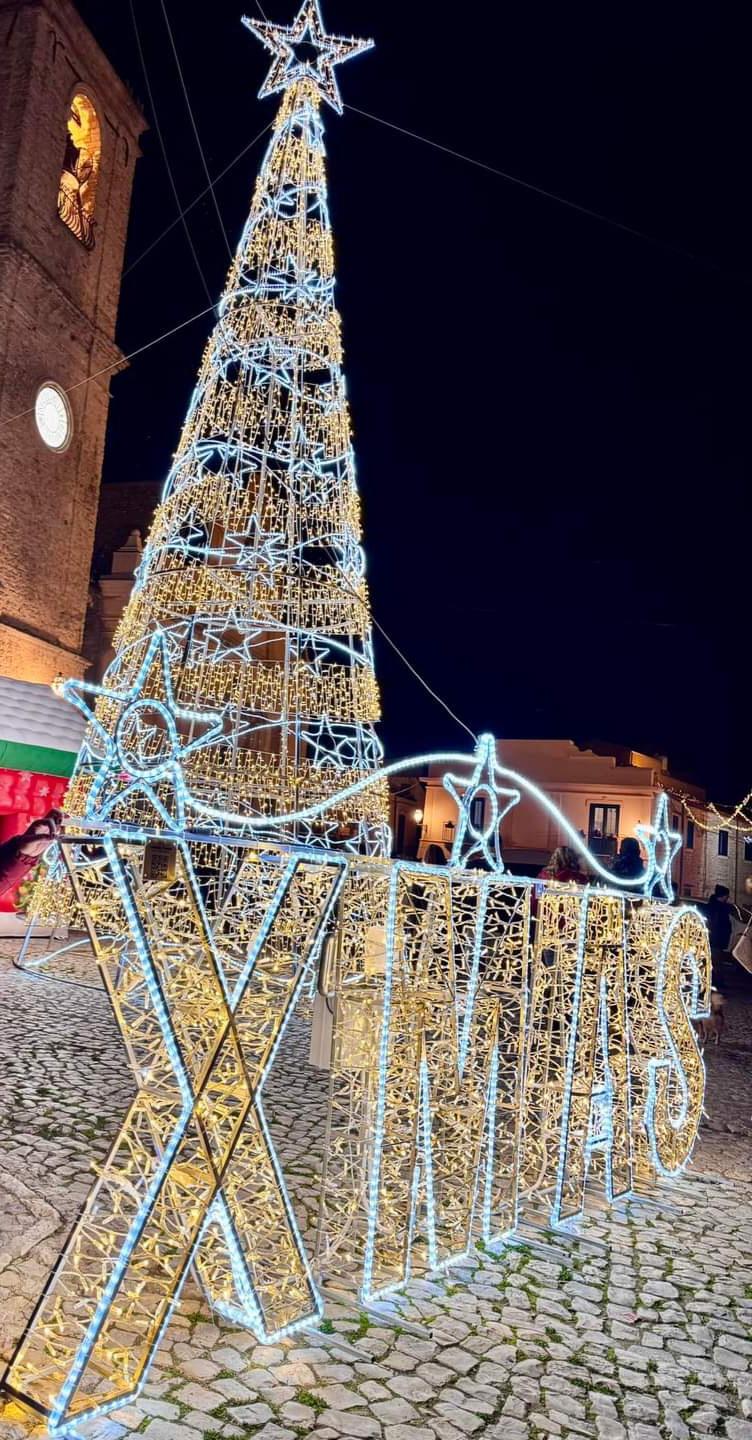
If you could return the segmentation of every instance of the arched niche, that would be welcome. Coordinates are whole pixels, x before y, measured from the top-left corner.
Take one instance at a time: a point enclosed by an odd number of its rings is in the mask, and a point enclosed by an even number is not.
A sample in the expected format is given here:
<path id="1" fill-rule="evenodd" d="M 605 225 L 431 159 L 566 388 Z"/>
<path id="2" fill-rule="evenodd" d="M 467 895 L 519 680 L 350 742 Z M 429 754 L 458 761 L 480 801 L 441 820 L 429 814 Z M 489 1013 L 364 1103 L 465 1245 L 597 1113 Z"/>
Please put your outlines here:
<path id="1" fill-rule="evenodd" d="M 92 249 L 95 242 L 95 218 L 96 195 L 101 163 L 101 126 L 94 102 L 89 94 L 79 88 L 72 98 L 67 119 L 64 157 L 58 192 L 58 213 L 63 222 L 87 249 Z"/>

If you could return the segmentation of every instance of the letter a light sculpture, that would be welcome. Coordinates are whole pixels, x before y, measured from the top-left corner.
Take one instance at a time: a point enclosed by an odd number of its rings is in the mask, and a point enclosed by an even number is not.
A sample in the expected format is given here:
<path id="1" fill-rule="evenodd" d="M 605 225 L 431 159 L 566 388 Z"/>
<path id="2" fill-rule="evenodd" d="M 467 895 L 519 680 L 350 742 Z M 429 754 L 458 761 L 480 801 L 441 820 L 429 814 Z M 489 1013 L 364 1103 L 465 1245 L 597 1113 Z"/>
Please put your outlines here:
<path id="1" fill-rule="evenodd" d="M 383 756 L 374 729 L 379 710 L 334 278 L 320 102 L 342 111 L 334 68 L 372 43 L 326 35 L 317 0 L 306 0 L 290 29 L 247 20 L 275 58 L 261 95 L 283 91 L 282 103 L 168 480 L 103 686 L 69 685 L 68 694 L 90 721 L 69 796 L 64 863 L 89 927 L 137 1083 L 137 1096 L 8 1371 L 7 1388 L 47 1416 L 51 1430 L 66 1430 L 136 1394 L 192 1262 L 211 1305 L 269 1341 L 316 1317 L 321 1307 L 263 1116 L 260 1092 L 342 880 L 347 852 L 380 857 L 388 848 L 386 781 L 377 780 L 311 823 L 275 824 L 275 816 L 303 811 L 377 773 Z M 259 854 L 242 842 L 251 818 L 267 817 L 270 835 L 297 848 Z"/>

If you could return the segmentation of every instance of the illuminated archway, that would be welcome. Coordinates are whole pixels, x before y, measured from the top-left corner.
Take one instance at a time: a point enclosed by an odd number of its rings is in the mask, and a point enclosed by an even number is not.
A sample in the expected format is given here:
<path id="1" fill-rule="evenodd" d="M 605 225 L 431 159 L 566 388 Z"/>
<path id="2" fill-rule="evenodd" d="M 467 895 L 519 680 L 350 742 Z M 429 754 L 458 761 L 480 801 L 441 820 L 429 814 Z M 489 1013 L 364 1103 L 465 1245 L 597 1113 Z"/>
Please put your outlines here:
<path id="1" fill-rule="evenodd" d="M 95 240 L 94 213 L 101 158 L 101 128 L 95 107 L 90 97 L 82 91 L 78 91 L 72 99 L 68 116 L 65 151 L 58 193 L 58 212 L 62 220 L 87 249 L 93 248 Z"/>

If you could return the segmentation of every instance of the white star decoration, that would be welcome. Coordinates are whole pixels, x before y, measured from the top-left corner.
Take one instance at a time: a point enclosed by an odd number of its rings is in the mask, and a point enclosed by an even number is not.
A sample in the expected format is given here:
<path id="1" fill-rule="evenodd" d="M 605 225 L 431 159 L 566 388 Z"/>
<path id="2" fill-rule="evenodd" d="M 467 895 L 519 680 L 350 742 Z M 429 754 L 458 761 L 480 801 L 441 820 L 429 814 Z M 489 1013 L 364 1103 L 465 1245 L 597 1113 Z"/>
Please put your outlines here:
<path id="1" fill-rule="evenodd" d="M 196 751 L 220 740 L 227 711 L 202 713 L 181 709 L 175 700 L 167 641 L 163 631 L 154 631 L 139 670 L 128 690 L 121 691 L 77 681 L 66 682 L 65 695 L 86 718 L 89 727 L 82 751 L 83 763 L 97 769 L 87 800 L 87 816 L 98 820 L 106 818 L 136 790 L 144 793 L 162 822 L 172 829 L 184 828 L 186 799 L 190 800 L 182 770 L 183 761 Z M 112 735 L 100 722 L 87 696 L 102 697 L 123 707 Z M 164 701 L 150 696 L 149 676 L 153 666 L 159 667 Z M 153 786 L 166 779 L 172 783 L 174 808 L 169 809 Z M 179 720 L 189 727 L 210 727 L 202 734 L 184 743 L 178 728 Z"/>
<path id="2" fill-rule="evenodd" d="M 644 895 L 652 897 L 659 891 L 660 898 L 672 902 L 674 893 L 671 871 L 673 861 L 681 847 L 682 836 L 669 828 L 667 795 L 662 791 L 657 801 L 653 822 L 649 824 L 638 824 L 635 829 L 647 852 L 647 864 L 643 884 Z"/>
<path id="3" fill-rule="evenodd" d="M 243 17 L 243 24 L 257 36 L 274 57 L 270 71 L 259 93 L 260 99 L 284 90 L 304 78 L 312 79 L 321 96 L 341 115 L 343 107 L 334 71 L 335 66 L 371 48 L 374 41 L 328 35 L 325 31 L 318 0 L 303 0 L 300 11 L 291 26 L 287 27 Z M 316 59 L 298 56 L 295 46 L 306 45 L 317 52 Z"/>
<path id="4" fill-rule="evenodd" d="M 520 791 L 500 788 L 495 779 L 496 751 L 493 735 L 484 735 L 479 738 L 475 753 L 476 765 L 469 781 L 448 773 L 444 778 L 444 787 L 456 802 L 458 809 L 458 822 L 450 864 L 465 867 L 478 855 L 492 871 L 503 872 L 504 866 L 500 844 L 500 826 L 504 818 L 521 799 Z M 472 817 L 473 802 L 479 798 L 484 798 L 484 819 L 481 827 L 476 826 Z M 457 786 L 464 787 L 464 795 L 460 795 Z M 500 806 L 500 796 L 506 803 Z"/>

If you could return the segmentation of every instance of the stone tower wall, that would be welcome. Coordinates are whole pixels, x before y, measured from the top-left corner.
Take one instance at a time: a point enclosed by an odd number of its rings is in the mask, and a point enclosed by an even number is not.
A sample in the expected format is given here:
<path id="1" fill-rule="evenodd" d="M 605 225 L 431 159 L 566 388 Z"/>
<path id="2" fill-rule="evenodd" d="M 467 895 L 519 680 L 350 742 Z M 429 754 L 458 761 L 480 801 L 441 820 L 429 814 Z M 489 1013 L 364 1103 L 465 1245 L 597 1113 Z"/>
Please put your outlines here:
<path id="1" fill-rule="evenodd" d="M 21 415 L 3 428 L 0 449 L 0 527 L 3 554 L 0 569 L 0 673 L 31 682 L 47 682 L 57 674 L 83 674 L 81 650 L 112 374 L 123 361 L 114 338 L 134 169 L 144 122 L 135 104 L 69 0 L 0 0 L 0 422 Z M 79 88 L 91 97 L 100 120 L 102 148 L 95 212 L 96 242 L 89 251 L 58 216 L 57 201 L 70 101 Z M 32 410 L 39 385 L 48 379 L 68 391 L 74 426 L 70 446 L 60 454 L 47 449 L 37 432 Z M 79 382 L 105 368 L 108 372 L 82 386 Z"/>

